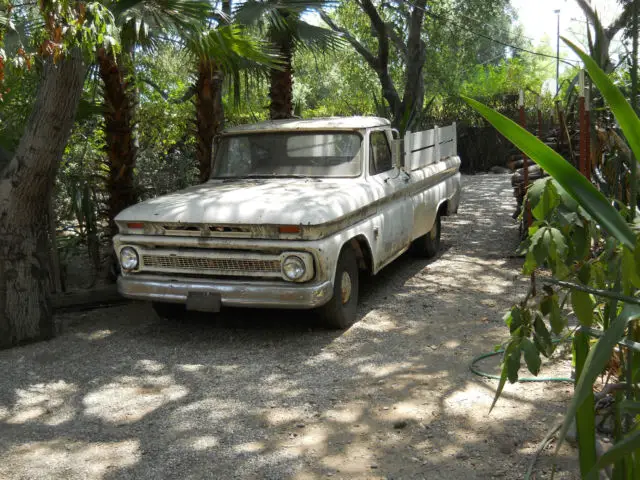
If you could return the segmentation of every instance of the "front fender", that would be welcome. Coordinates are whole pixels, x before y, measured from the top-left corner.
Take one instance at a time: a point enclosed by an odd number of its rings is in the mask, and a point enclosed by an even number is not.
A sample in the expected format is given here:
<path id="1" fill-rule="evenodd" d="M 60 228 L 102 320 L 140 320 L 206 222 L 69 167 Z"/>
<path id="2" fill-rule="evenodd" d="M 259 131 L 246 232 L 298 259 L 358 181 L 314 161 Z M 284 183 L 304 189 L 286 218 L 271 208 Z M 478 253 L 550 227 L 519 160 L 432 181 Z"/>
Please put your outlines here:
<path id="1" fill-rule="evenodd" d="M 379 264 L 378 260 L 375 256 L 375 243 L 377 240 L 375 231 L 380 229 L 380 221 L 377 214 L 350 227 L 340 231 L 323 240 L 318 251 L 319 260 L 322 264 L 320 268 L 322 271 L 323 278 L 334 282 L 338 258 L 343 247 L 351 242 L 351 240 L 359 237 L 365 242 L 371 253 L 371 259 L 372 263 L 371 268 L 373 272 L 377 271 Z"/>

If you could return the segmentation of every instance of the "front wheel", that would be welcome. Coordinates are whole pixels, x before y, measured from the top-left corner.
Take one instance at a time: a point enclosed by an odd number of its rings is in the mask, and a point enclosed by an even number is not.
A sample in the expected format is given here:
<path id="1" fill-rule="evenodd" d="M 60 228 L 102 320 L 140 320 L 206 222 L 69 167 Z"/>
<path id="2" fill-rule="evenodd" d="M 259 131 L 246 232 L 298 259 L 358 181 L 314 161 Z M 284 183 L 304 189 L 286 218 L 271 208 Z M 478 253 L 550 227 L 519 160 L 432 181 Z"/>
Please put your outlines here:
<path id="1" fill-rule="evenodd" d="M 414 241 L 411 246 L 411 251 L 416 255 L 421 257 L 430 258 L 434 257 L 438 252 L 440 247 L 441 227 L 441 217 L 438 212 L 431 231 L 420 237 L 415 240 Z"/>
<path id="2" fill-rule="evenodd" d="M 351 247 L 344 247 L 338 259 L 332 297 L 330 301 L 318 309 L 319 314 L 323 324 L 327 327 L 333 329 L 347 329 L 355 322 L 356 318 L 359 289 L 359 273 L 357 261 L 355 253 Z"/>

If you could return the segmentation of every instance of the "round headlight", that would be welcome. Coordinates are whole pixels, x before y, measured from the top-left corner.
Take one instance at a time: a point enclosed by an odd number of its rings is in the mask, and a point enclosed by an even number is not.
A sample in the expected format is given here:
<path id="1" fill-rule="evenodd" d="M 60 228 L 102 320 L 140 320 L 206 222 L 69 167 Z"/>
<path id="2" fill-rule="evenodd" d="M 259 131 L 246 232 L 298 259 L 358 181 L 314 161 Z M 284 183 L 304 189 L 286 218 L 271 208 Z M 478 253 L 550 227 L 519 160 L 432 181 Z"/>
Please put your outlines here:
<path id="1" fill-rule="evenodd" d="M 296 256 L 289 256 L 284 259 L 283 265 L 283 271 L 286 277 L 291 280 L 297 280 L 303 277 L 306 272 L 306 268 L 303 260 Z"/>
<path id="2" fill-rule="evenodd" d="M 139 260 L 137 252 L 133 248 L 129 247 L 123 247 L 120 252 L 120 261 L 121 265 L 124 270 L 133 270 L 138 267 Z"/>

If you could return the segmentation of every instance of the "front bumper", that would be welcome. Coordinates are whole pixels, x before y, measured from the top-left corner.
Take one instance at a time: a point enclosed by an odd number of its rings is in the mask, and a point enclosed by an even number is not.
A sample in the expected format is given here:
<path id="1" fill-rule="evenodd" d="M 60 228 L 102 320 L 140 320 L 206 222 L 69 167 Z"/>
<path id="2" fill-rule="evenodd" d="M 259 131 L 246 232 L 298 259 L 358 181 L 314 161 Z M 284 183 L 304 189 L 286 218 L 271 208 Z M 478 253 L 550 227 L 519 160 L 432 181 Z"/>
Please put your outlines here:
<path id="1" fill-rule="evenodd" d="M 298 284 L 289 284 L 281 282 L 245 282 L 218 280 L 200 280 L 188 278 L 170 278 L 138 274 L 118 277 L 118 290 L 120 294 L 128 298 L 151 301 L 174 303 L 186 303 L 189 292 L 207 292 L 220 294 L 222 306 L 277 308 L 309 309 L 321 306 L 328 302 L 332 297 L 333 289 L 330 281 L 319 284 L 306 285 Z"/>

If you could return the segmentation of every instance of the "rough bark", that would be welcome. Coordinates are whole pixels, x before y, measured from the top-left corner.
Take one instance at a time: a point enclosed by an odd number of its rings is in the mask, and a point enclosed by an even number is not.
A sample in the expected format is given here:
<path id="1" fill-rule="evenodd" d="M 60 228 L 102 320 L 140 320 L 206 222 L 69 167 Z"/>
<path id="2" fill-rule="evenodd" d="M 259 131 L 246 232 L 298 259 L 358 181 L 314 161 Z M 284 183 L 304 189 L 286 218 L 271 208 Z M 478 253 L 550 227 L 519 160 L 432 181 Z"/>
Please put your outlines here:
<path id="1" fill-rule="evenodd" d="M 223 84 L 224 80 L 224 74 L 217 64 L 210 59 L 200 59 L 198 66 L 197 78 L 194 86 L 196 114 L 196 132 L 197 148 L 196 153 L 199 169 L 199 178 L 201 182 L 207 181 L 210 177 L 213 164 L 213 140 L 224 128 Z M 226 0 L 222 2 L 223 17 L 219 19 L 220 23 L 227 23 L 231 17 L 232 7 L 232 0 Z"/>
<path id="2" fill-rule="evenodd" d="M 397 128 L 397 122 L 399 122 L 401 117 L 401 100 L 391 77 L 388 67 L 388 50 L 387 27 L 380 19 L 380 22 L 372 20 L 372 26 L 374 23 L 382 29 L 383 34 L 381 35 L 380 31 L 374 29 L 378 38 L 378 51 L 376 56 L 365 47 L 346 30 L 341 28 L 325 13 L 321 12 L 322 19 L 335 31 L 342 33 L 344 37 L 365 60 L 370 67 L 376 72 L 380 82 L 383 96 L 389 105 L 391 112 L 393 126 Z M 379 17 L 375 8 L 372 4 L 368 11 L 375 17 Z M 399 41 L 398 37 L 395 41 Z"/>
<path id="3" fill-rule="evenodd" d="M 199 167 L 200 181 L 204 182 L 208 180 L 211 174 L 213 141 L 216 135 L 220 133 L 224 127 L 224 112 L 222 100 L 223 73 L 213 61 L 201 60 L 198 67 L 198 76 L 196 82 L 196 113 L 197 157 Z"/>
<path id="4" fill-rule="evenodd" d="M 279 34 L 277 39 L 273 40 L 278 49 L 281 58 L 283 63 L 282 70 L 270 69 L 270 88 L 269 92 L 270 102 L 270 118 L 273 120 L 293 118 L 293 97 L 292 93 L 293 83 L 293 76 L 292 61 L 294 48 L 292 38 L 283 34 Z"/>
<path id="5" fill-rule="evenodd" d="M 79 52 L 73 51 L 66 59 L 54 64 L 49 58 L 44 61 L 43 74 L 34 103 L 33 110 L 15 153 L 10 162 L 0 172 L 0 349 L 31 341 L 50 338 L 56 334 L 52 313 L 49 280 L 49 247 L 47 213 L 54 177 L 69 137 L 82 90 L 85 69 Z"/>
<path id="6" fill-rule="evenodd" d="M 126 59 L 122 57 L 117 59 L 112 52 L 100 47 L 97 53 L 100 75 L 103 82 L 103 101 L 105 128 L 105 138 L 107 158 L 109 173 L 106 186 L 108 193 L 107 209 L 110 222 L 110 229 L 112 236 L 118 232 L 113 220 L 118 213 L 127 207 L 137 203 L 138 197 L 134 183 L 134 171 L 137 154 L 137 149 L 134 132 L 134 118 L 135 98 L 133 89 L 130 82 Z"/>
<path id="7" fill-rule="evenodd" d="M 422 71 L 426 60 L 426 46 L 421 36 L 422 27 L 424 20 L 424 9 L 426 5 L 426 0 L 417 0 L 410 17 L 407 45 L 406 75 L 404 93 L 402 104 L 402 111 L 403 117 L 406 113 L 410 123 L 417 113 L 421 111 L 424 104 L 424 80 Z"/>

